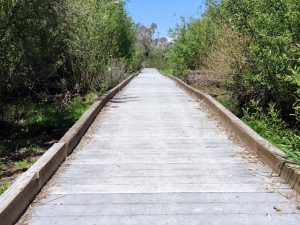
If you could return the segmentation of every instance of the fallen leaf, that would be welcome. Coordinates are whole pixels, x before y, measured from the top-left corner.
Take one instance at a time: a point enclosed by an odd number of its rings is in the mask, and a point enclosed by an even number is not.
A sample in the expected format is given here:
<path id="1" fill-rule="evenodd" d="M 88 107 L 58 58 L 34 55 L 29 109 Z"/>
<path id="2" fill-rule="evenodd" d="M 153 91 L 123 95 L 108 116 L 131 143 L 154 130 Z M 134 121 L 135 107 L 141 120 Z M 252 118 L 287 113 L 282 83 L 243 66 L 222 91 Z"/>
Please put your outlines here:
<path id="1" fill-rule="evenodd" d="M 277 208 L 279 207 L 274 206 L 273 209 L 277 212 L 281 212 L 281 209 Z"/>

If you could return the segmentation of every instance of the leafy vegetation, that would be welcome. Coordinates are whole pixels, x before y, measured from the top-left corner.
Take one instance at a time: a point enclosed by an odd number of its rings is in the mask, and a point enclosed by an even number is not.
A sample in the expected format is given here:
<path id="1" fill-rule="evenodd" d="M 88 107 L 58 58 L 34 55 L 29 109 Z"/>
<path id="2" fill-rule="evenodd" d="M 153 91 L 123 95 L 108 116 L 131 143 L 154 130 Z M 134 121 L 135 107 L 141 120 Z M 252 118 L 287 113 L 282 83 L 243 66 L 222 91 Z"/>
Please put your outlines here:
<path id="1" fill-rule="evenodd" d="M 5 192 L 5 191 L 9 186 L 10 184 L 7 182 L 3 182 L 3 184 L 0 183 L 0 195 Z"/>
<path id="2" fill-rule="evenodd" d="M 169 60 L 166 58 L 168 57 L 167 54 L 169 50 L 167 49 L 163 49 L 161 50 L 157 50 L 153 52 L 151 52 L 144 62 L 144 66 L 150 68 L 158 68 L 162 70 L 164 70 L 170 68 Z"/>
<path id="3" fill-rule="evenodd" d="M 242 111 L 244 111 L 243 115 L 242 120 L 259 133 L 260 135 L 268 140 L 284 151 L 289 158 L 293 158 L 296 162 L 300 164 L 300 136 L 296 134 L 296 131 L 290 128 L 287 128 L 285 124 L 281 118 L 279 112 L 275 108 L 274 104 L 270 103 L 266 112 L 263 109 L 258 102 L 251 101 L 251 108 L 247 108 Z"/>
<path id="4" fill-rule="evenodd" d="M 300 6 L 298 0 L 225 0 L 217 1 L 209 0 L 207 4 L 207 9 L 201 18 L 197 19 L 182 20 L 171 32 L 174 44 L 164 57 L 159 58 L 165 61 L 157 65 L 170 65 L 169 68 L 161 68 L 165 70 L 172 70 L 174 74 L 180 77 L 194 86 L 205 90 L 210 93 L 262 135 L 286 152 L 288 156 L 299 162 L 299 149 L 300 140 L 299 136 L 300 88 Z M 225 78 L 222 85 L 211 82 L 217 74 L 222 74 Z M 203 78 L 205 73 L 210 72 L 211 76 L 204 81 L 200 79 L 192 79 L 194 71 L 198 71 L 198 78 Z"/>
<path id="5" fill-rule="evenodd" d="M 87 109 L 97 97 L 120 82 L 126 75 L 140 69 L 143 58 L 143 54 L 136 42 L 136 29 L 125 9 L 125 1 L 103 0 L 0 0 L 0 140 L 0 178 L 14 176 L 15 172 L 22 171 L 34 162 L 53 142 L 61 137 L 66 131 Z"/>
<path id="6" fill-rule="evenodd" d="M 237 29 L 239 33 L 248 37 L 247 46 L 248 55 L 247 62 L 242 67 L 236 68 L 233 74 L 233 80 L 232 91 L 240 106 L 247 106 L 251 100 L 259 100 L 261 105 L 266 108 L 270 102 L 274 102 L 277 108 L 281 110 L 281 115 L 289 122 L 295 122 L 296 117 L 292 116 L 295 112 L 294 105 L 300 93 L 299 91 L 300 85 L 299 81 L 300 71 L 300 6 L 298 1 L 294 0 L 266 1 L 253 1 L 245 0 L 233 1 L 227 0 L 221 5 L 225 10 L 229 22 Z"/>
<path id="7" fill-rule="evenodd" d="M 0 134 L 2 138 L 0 144 L 0 178 L 9 177 L 14 178 L 16 174 L 24 171 L 28 168 L 57 140 L 67 131 L 69 127 L 73 125 L 98 97 L 98 93 L 89 93 L 83 96 L 78 95 L 71 100 L 67 108 L 63 108 L 61 112 L 55 101 L 41 103 L 25 102 L 21 105 L 11 106 L 10 114 L 7 114 L 12 122 L 2 127 Z M 9 183 L 8 180 L 3 183 L 7 188 Z"/>

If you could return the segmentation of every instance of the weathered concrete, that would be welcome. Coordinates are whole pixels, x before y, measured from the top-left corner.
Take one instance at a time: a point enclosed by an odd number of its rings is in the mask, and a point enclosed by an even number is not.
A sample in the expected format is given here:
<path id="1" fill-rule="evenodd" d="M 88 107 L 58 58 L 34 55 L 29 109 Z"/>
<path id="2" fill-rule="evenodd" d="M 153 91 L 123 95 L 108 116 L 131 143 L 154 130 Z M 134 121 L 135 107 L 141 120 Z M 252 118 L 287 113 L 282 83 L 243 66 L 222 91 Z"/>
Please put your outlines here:
<path id="1" fill-rule="evenodd" d="M 202 104 L 181 89 L 172 81 L 158 74 L 156 70 L 146 69 L 106 106 L 75 151 L 65 162 L 18 224 L 44 225 L 51 224 L 73 225 L 98 224 L 108 225 L 119 224 L 142 225 L 153 224 L 190 225 L 211 224 L 234 225 L 253 224 L 258 225 L 281 224 L 298 225 L 300 220 L 300 211 L 296 209 L 296 204 L 284 196 L 297 194 L 277 177 L 270 177 L 271 169 L 261 163 L 255 156 L 231 141 L 227 134 L 209 114 Z"/>

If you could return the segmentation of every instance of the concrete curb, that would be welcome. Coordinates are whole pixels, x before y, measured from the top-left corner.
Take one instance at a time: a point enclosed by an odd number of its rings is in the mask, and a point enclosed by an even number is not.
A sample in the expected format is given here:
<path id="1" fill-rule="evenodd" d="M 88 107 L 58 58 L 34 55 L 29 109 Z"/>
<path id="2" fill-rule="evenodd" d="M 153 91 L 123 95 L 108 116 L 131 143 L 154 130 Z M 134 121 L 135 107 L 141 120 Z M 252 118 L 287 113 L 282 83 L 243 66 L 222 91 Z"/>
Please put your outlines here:
<path id="1" fill-rule="evenodd" d="M 48 181 L 64 161 L 67 156 L 71 154 L 85 133 L 101 110 L 105 105 L 109 101 L 136 76 L 141 72 L 137 72 L 126 79 L 114 88 L 104 95 L 89 108 L 84 114 L 70 129 L 59 142 L 55 144 L 40 157 L 27 171 L 20 175 L 8 189 L 0 197 L 0 225 L 10 225 L 16 223 L 35 197 Z"/>
<path id="2" fill-rule="evenodd" d="M 224 122 L 229 126 L 233 132 L 237 134 L 241 141 L 246 144 L 249 148 L 254 149 L 257 153 L 273 170 L 277 174 L 288 184 L 297 192 L 300 193 L 300 166 L 290 163 L 285 163 L 285 153 L 263 138 L 248 126 L 216 100 L 214 98 L 207 94 L 195 89 L 181 80 L 174 76 L 165 74 L 161 70 L 160 73 L 174 81 L 182 88 L 189 93 L 200 99 L 204 101 L 208 107 L 214 111 L 220 118 Z"/>
<path id="3" fill-rule="evenodd" d="M 34 165 L 30 167 L 27 171 L 20 175 L 7 191 L 1 195 L 0 200 L 0 217 L 1 225 L 7 225 L 15 223 L 25 210 L 40 190 L 46 183 L 61 164 L 64 160 L 66 156 L 66 143 L 57 143 L 52 146 L 47 152 L 38 159 Z"/>
<path id="4" fill-rule="evenodd" d="M 136 76 L 141 72 L 137 72 L 126 79 L 114 88 L 112 89 L 104 95 L 91 106 L 89 110 L 85 112 L 82 116 L 69 130 L 61 139 L 58 143 L 66 143 L 67 145 L 67 154 L 70 155 L 80 141 L 82 137 L 90 126 L 94 120 L 101 110 L 105 105 L 108 102 L 121 90 Z"/>

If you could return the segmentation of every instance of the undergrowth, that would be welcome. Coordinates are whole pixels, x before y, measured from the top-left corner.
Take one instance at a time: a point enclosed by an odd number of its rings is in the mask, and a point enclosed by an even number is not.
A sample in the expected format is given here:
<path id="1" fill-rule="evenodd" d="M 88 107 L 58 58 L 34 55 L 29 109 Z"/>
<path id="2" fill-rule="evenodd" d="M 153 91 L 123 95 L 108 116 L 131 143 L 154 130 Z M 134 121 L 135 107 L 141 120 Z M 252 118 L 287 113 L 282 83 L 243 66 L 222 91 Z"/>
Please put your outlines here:
<path id="1" fill-rule="evenodd" d="M 283 121 L 280 116 L 280 113 L 275 108 L 274 104 L 270 103 L 268 109 L 264 110 L 259 104 L 259 102 L 253 101 L 251 103 L 251 109 L 249 108 L 243 109 L 243 113 L 242 120 L 263 137 L 272 143 L 277 147 L 285 152 L 288 158 L 293 159 L 296 163 L 300 164 L 300 136 L 297 130 L 289 128 Z"/>
<path id="2" fill-rule="evenodd" d="M 247 108 L 243 108 L 237 107 L 237 103 L 236 100 L 230 97 L 231 95 L 230 91 L 226 87 L 228 86 L 225 84 L 220 87 L 202 85 L 198 83 L 190 84 L 195 88 L 205 92 L 209 94 L 216 99 L 225 107 L 231 111 L 245 122 L 250 127 L 264 138 L 269 141 L 284 152 L 289 160 L 293 160 L 295 163 L 300 164 L 300 139 L 299 130 L 291 127 L 287 124 L 283 120 L 279 111 L 278 111 L 273 103 L 270 103 L 267 109 L 264 110 L 257 101 L 251 101 L 251 105 Z M 172 74 L 172 69 L 169 68 L 165 68 L 160 70 L 166 74 Z"/>
<path id="3" fill-rule="evenodd" d="M 91 92 L 83 96 L 70 97 L 70 98 L 63 108 L 59 107 L 59 104 L 54 101 L 36 102 L 24 102 L 21 106 L 17 107 L 11 106 L 10 113 L 6 115 L 7 122 L 3 124 L 3 128 L 0 132 L 0 194 L 8 188 L 10 181 L 3 181 L 3 178 L 9 178 L 9 180 L 13 180 L 16 175 L 27 170 L 51 145 L 61 138 L 64 134 L 83 114 L 93 103 L 98 97 L 98 93 Z"/>

